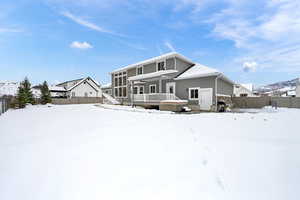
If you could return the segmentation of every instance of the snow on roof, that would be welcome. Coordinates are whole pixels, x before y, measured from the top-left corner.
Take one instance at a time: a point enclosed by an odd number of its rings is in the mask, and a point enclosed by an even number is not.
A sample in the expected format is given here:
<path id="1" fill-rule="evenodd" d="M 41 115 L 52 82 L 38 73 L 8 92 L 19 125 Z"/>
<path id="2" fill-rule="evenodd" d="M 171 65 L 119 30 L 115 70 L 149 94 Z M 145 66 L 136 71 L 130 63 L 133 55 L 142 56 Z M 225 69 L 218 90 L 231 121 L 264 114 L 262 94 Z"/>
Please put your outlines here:
<path id="1" fill-rule="evenodd" d="M 241 85 L 245 88 L 251 91 L 252 93 L 253 89 L 253 84 L 252 83 L 248 83 L 246 84 L 239 84 Z"/>
<path id="2" fill-rule="evenodd" d="M 202 77 L 218 75 L 221 74 L 218 70 L 202 65 L 198 63 L 195 64 L 197 65 L 195 65 L 182 74 L 175 79 L 177 80 L 186 79 Z"/>
<path id="3" fill-rule="evenodd" d="M 90 77 L 85 77 L 87 78 L 84 78 L 80 81 L 71 87 L 67 89 L 69 91 L 76 87 L 86 80 L 89 79 L 93 81 L 95 83 L 100 87 L 100 84 Z"/>
<path id="4" fill-rule="evenodd" d="M 153 78 L 168 74 L 176 73 L 179 71 L 175 70 L 160 70 L 162 71 L 158 71 L 151 73 L 143 74 L 135 76 L 128 78 L 129 81 L 135 81 L 145 79 Z"/>
<path id="5" fill-rule="evenodd" d="M 15 96 L 17 95 L 18 88 L 20 83 L 19 82 L 3 81 L 4 82 L 0 82 L 0 96 L 8 95 Z"/>
<path id="6" fill-rule="evenodd" d="M 52 91 L 66 91 L 64 87 L 52 85 L 53 86 L 49 86 L 49 90 Z"/>
<path id="7" fill-rule="evenodd" d="M 111 88 L 111 83 L 108 83 L 103 85 L 102 86 L 101 88 Z"/>
<path id="8" fill-rule="evenodd" d="M 136 66 L 143 65 L 155 62 L 156 61 L 163 59 L 166 59 L 172 57 L 177 57 L 187 62 L 194 64 L 194 62 L 193 62 L 184 56 L 176 52 L 170 52 L 172 53 L 168 53 L 155 57 L 139 62 L 133 64 L 120 68 L 117 69 L 112 72 L 113 73 L 125 70 L 136 67 Z"/>

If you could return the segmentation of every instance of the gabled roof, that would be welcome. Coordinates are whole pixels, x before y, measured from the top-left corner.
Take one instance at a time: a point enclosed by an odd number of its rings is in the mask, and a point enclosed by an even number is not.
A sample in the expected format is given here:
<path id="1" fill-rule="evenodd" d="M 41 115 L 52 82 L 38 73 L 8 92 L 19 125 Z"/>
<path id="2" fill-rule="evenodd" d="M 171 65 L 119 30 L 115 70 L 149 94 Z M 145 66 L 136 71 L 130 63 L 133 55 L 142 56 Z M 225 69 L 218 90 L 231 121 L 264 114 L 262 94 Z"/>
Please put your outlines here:
<path id="1" fill-rule="evenodd" d="M 191 67 L 186 71 L 177 77 L 176 80 L 188 79 L 195 78 L 210 76 L 215 76 L 220 74 L 222 73 L 217 70 L 216 69 L 205 66 L 198 63 L 195 64 L 195 65 Z"/>
<path id="2" fill-rule="evenodd" d="M 80 81 L 84 79 L 85 78 L 79 78 L 81 79 L 76 79 L 68 81 L 67 81 L 57 84 L 57 86 L 71 82 L 76 81 Z"/>
<path id="3" fill-rule="evenodd" d="M 93 78 L 88 77 L 84 78 L 80 81 L 71 87 L 66 90 L 69 91 L 73 89 L 79 85 L 83 82 L 87 80 L 88 79 L 92 80 L 96 85 L 100 88 L 100 87 L 99 83 L 92 79 Z M 95 88 L 91 85 L 94 89 L 98 91 L 99 90 Z"/>
<path id="4" fill-rule="evenodd" d="M 168 53 L 155 57 L 139 62 L 133 64 L 120 68 L 117 69 L 111 72 L 112 73 L 118 72 L 139 66 L 140 65 L 144 65 L 148 64 L 164 59 L 175 57 L 179 58 L 189 63 L 194 64 L 194 62 L 193 62 L 184 56 L 176 52 L 170 52 L 172 53 Z"/>
<path id="5" fill-rule="evenodd" d="M 106 83 L 108 84 L 103 84 L 101 87 L 102 89 L 111 88 L 112 84 L 111 86 L 111 83 Z"/>
<path id="6" fill-rule="evenodd" d="M 222 79 L 232 84 L 234 84 L 234 82 L 232 81 L 219 71 L 216 69 L 205 66 L 198 63 L 195 64 L 195 65 L 191 67 L 186 71 L 174 79 L 176 80 L 180 80 L 197 78 L 213 76 L 218 76 Z"/>

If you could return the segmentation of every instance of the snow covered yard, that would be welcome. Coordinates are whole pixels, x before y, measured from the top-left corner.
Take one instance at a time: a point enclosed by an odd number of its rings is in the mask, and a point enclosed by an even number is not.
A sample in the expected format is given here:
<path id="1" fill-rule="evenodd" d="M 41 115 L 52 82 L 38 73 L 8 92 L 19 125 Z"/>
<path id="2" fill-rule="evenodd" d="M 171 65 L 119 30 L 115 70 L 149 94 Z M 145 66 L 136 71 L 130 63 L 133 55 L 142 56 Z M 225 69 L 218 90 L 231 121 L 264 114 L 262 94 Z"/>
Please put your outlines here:
<path id="1" fill-rule="evenodd" d="M 300 192 L 300 128 L 299 124 L 300 110 L 292 109 L 280 109 L 276 112 L 244 113 L 207 113 L 191 115 L 179 115 L 168 113 L 129 112 L 130 110 L 106 109 L 90 105 L 68 105 L 64 106 L 34 106 L 21 110 L 9 111 L 0 117 L 0 200 L 97 200 L 101 199 L 110 200 L 200 200 L 222 199 L 235 200 L 299 200 Z"/>

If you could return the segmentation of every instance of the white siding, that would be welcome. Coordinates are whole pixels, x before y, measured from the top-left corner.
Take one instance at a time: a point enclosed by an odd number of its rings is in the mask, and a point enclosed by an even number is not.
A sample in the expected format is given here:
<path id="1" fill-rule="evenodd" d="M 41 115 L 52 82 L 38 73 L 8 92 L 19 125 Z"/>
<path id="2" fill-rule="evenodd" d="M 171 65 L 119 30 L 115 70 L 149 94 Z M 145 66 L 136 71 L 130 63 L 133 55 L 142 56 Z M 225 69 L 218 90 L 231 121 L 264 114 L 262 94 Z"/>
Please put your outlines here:
<path id="1" fill-rule="evenodd" d="M 240 94 L 247 94 L 248 97 L 253 97 L 257 96 L 255 95 L 249 90 L 243 86 L 241 85 L 235 85 L 234 88 L 234 96 L 239 97 L 242 95 Z"/>
<path id="2" fill-rule="evenodd" d="M 93 81 L 85 81 L 83 82 L 70 91 L 70 95 L 72 98 L 72 94 L 73 92 L 75 93 L 75 97 L 85 97 L 85 94 L 87 94 L 87 97 L 101 97 L 102 95 L 101 89 L 97 86 L 96 85 L 92 87 L 90 84 L 89 83 Z M 93 88 L 94 87 L 99 91 L 97 91 Z"/>

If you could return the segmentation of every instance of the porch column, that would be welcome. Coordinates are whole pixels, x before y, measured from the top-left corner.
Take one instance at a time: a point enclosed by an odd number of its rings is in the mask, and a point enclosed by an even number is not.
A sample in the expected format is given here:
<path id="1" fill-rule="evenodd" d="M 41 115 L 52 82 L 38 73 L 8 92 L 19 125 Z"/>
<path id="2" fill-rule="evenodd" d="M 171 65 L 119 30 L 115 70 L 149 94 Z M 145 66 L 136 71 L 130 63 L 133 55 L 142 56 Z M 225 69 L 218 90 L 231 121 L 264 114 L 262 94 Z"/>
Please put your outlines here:
<path id="1" fill-rule="evenodd" d="M 131 98 L 131 102 L 132 108 L 134 105 L 134 96 L 133 91 L 134 85 L 134 81 L 130 81 L 130 90 Z"/>
<path id="2" fill-rule="evenodd" d="M 162 93 L 162 79 L 160 77 L 159 82 L 159 93 Z"/>

